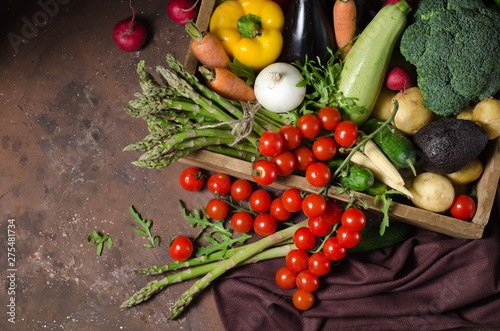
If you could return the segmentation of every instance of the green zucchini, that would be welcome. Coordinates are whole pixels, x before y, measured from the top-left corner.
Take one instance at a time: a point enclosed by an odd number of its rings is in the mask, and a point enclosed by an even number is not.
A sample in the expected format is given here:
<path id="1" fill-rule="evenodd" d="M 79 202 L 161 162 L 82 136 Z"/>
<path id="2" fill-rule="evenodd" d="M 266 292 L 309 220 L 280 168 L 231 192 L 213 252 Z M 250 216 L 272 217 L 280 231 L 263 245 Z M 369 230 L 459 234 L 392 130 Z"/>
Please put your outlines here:
<path id="1" fill-rule="evenodd" d="M 346 176 L 340 176 L 338 179 L 339 183 L 344 187 L 354 191 L 361 192 L 366 190 L 370 188 L 373 184 L 375 179 L 373 174 L 370 170 L 365 167 L 350 162 L 348 172 Z M 343 163 L 344 159 L 342 158 L 335 157 L 330 160 L 326 163 L 331 169 L 336 169 Z"/>
<path id="2" fill-rule="evenodd" d="M 343 114 L 345 120 L 349 120 L 355 123 L 359 127 L 363 124 L 370 115 L 383 85 L 388 66 L 396 43 L 405 28 L 407 21 L 406 15 L 411 11 L 411 7 L 403 0 L 395 4 L 384 6 L 375 16 L 358 37 L 353 46 L 347 55 L 343 64 L 343 68 L 338 78 L 337 83 L 338 90 L 346 97 L 355 99 L 355 105 L 363 110 L 356 112 Z"/>
<path id="3" fill-rule="evenodd" d="M 410 167 L 413 171 L 417 155 L 415 147 L 408 137 L 396 128 L 388 125 L 386 125 L 372 139 L 375 143 L 387 156 L 395 165 L 402 168 L 406 168 Z M 384 124 L 384 122 L 374 118 L 367 120 L 362 127 L 362 131 L 368 135 L 374 132 Z"/>
<path id="4" fill-rule="evenodd" d="M 348 253 L 362 252 L 369 251 L 391 246 L 401 242 L 406 239 L 411 235 L 411 227 L 407 224 L 402 222 L 394 221 L 386 229 L 384 235 L 379 235 L 380 224 L 368 225 L 361 231 L 361 240 L 355 247 L 347 249 Z"/>

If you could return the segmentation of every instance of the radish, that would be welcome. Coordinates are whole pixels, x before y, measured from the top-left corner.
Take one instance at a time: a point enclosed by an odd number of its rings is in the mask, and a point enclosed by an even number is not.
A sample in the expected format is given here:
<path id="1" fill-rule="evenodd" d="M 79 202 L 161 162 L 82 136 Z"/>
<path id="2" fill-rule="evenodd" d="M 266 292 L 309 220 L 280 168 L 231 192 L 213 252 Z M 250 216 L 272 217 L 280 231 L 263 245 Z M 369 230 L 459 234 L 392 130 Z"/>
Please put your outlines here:
<path id="1" fill-rule="evenodd" d="M 170 0 L 167 5 L 167 14 L 170 19 L 176 23 L 181 25 L 185 25 L 187 21 L 191 20 L 194 21 L 198 13 L 198 0 L 195 2 L 192 0 Z"/>
<path id="2" fill-rule="evenodd" d="M 386 87 L 392 90 L 403 91 L 411 87 L 413 83 L 412 79 L 409 73 L 404 69 L 400 67 L 394 67 L 387 73 L 386 78 Z"/>
<path id="3" fill-rule="evenodd" d="M 139 21 L 135 19 L 135 12 L 132 6 L 130 0 L 129 4 L 132 11 L 132 16 L 131 20 L 125 19 L 121 21 L 116 24 L 113 30 L 113 39 L 116 45 L 121 49 L 128 52 L 133 52 L 139 50 L 144 44 L 146 40 L 147 36 L 147 32 L 143 24 Z"/>

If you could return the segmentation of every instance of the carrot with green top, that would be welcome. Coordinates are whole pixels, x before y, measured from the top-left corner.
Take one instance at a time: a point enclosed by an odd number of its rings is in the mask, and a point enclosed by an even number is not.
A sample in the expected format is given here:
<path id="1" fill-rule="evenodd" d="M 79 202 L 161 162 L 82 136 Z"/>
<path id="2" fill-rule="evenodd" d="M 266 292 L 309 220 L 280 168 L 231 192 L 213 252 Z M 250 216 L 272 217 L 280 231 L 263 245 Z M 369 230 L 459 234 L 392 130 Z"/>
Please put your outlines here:
<path id="1" fill-rule="evenodd" d="M 355 38 L 356 34 L 356 14 L 357 16 L 355 1 L 353 0 L 337 0 L 334 5 L 333 10 L 333 14 L 334 30 L 336 42 L 339 49 L 343 48 L 343 52 L 340 56 L 343 60 L 345 57 L 352 47 L 353 43 L 354 42 L 350 42 Z"/>
<path id="2" fill-rule="evenodd" d="M 207 31 L 202 33 L 193 21 L 188 21 L 185 26 L 185 30 L 191 37 L 191 48 L 194 54 L 200 63 L 210 68 L 229 68 L 229 64 L 230 60 L 221 43 L 214 35 Z"/>
<path id="3" fill-rule="evenodd" d="M 206 80 L 208 88 L 217 93 L 229 99 L 245 101 L 256 101 L 254 90 L 252 86 L 246 84 L 244 80 L 240 78 L 231 71 L 224 68 L 209 68 L 206 66 L 200 66 L 199 70 Z"/>

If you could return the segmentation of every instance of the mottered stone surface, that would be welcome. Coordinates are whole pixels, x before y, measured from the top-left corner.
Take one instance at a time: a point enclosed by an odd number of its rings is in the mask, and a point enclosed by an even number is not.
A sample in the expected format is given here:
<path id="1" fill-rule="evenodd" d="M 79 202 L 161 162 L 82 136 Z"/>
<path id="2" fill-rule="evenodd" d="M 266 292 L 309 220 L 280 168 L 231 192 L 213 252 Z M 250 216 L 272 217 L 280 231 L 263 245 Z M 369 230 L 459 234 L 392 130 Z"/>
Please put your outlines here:
<path id="1" fill-rule="evenodd" d="M 183 217 L 178 200 L 182 199 L 188 208 L 199 208 L 208 201 L 211 194 L 206 190 L 194 194 L 183 192 L 178 182 L 178 175 L 185 166 L 179 163 L 163 170 L 149 170 L 136 167 L 131 164 L 141 154 L 121 151 L 127 144 L 141 140 L 148 132 L 144 121 L 131 118 L 121 109 L 140 88 L 136 71 L 138 61 L 144 59 L 148 68 L 153 71 L 156 65 L 166 65 L 164 58 L 167 51 L 183 61 L 188 49 L 189 36 L 166 16 L 166 1 L 133 1 L 137 16 L 147 26 L 149 37 L 146 46 L 138 52 L 128 53 L 117 48 L 112 39 L 112 29 L 117 22 L 132 15 L 128 1 L 112 1 L 49 0 L 40 2 L 5 1 L 1 15 L 0 80 L 0 240 L 0 277 L 2 286 L 0 324 L 2 330 L 222 330 L 211 292 L 206 290 L 178 320 L 168 321 L 170 307 L 192 282 L 177 284 L 166 289 L 149 302 L 133 308 L 119 309 L 120 304 L 149 281 L 161 277 L 134 275 L 133 269 L 171 262 L 168 252 L 168 240 L 179 234 L 195 235 L 195 231 Z M 152 232 L 163 240 L 159 248 L 145 249 L 148 239 L 138 235 L 132 228 L 139 226 L 128 211 L 132 204 L 144 219 L 153 219 Z M 111 250 L 104 248 L 101 256 L 97 256 L 95 247 L 84 240 L 94 230 L 110 236 L 114 242 Z M 7 245 L 9 220 L 15 220 L 15 266 L 9 268 Z M 9 322 L 8 304 L 12 297 L 15 301 L 15 323 Z M 7 296 L 12 272 L 15 276 L 15 292 Z"/>

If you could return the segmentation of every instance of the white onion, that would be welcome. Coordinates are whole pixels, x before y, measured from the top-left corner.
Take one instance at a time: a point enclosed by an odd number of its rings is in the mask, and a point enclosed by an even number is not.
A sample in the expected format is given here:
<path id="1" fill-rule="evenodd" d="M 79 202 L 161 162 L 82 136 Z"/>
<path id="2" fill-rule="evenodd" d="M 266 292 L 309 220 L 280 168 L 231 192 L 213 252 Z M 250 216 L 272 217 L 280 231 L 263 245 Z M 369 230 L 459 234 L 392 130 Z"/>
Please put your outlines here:
<path id="1" fill-rule="evenodd" d="M 254 85 L 254 91 L 257 101 L 266 109 L 276 113 L 280 113 L 290 111 L 298 107 L 303 100 L 306 92 L 306 88 L 296 86 L 303 78 L 301 74 L 297 68 L 290 64 L 282 62 L 278 62 L 267 66 L 257 75 Z"/>

